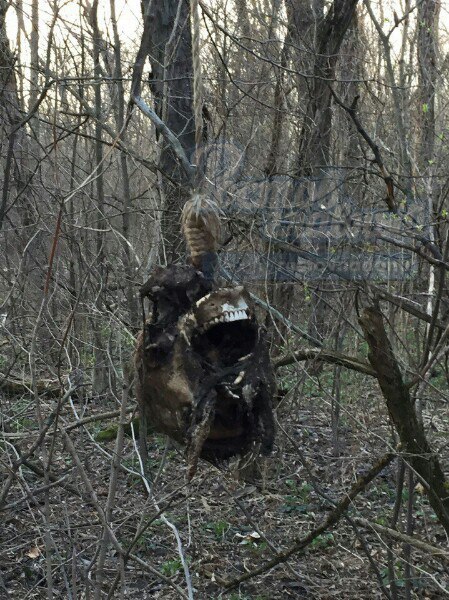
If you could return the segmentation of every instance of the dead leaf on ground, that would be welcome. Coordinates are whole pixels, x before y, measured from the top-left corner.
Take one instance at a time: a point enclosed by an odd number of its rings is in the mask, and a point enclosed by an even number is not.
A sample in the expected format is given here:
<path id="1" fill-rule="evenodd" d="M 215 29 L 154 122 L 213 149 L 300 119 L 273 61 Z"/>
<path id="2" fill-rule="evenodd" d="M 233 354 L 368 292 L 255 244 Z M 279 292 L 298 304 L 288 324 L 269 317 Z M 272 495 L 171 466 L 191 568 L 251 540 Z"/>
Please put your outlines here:
<path id="1" fill-rule="evenodd" d="M 36 546 L 33 546 L 27 553 L 26 551 L 26 556 L 27 556 L 32 559 L 34 559 L 38 558 L 41 554 L 41 553 L 40 549 Z"/>

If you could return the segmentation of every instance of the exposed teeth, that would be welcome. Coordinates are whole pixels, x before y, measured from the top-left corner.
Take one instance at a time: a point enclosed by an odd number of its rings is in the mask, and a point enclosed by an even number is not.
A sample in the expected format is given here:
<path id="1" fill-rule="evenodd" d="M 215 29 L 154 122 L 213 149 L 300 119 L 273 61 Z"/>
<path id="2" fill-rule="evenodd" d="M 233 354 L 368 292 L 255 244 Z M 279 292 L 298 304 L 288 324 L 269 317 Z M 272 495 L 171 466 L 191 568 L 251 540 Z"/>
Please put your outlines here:
<path id="1" fill-rule="evenodd" d="M 249 313 L 249 308 L 244 298 L 238 297 L 235 301 L 229 302 L 224 302 L 221 307 L 221 315 L 212 319 L 203 325 L 198 327 L 199 332 L 203 332 L 208 330 L 214 325 L 220 323 L 226 323 L 252 319 Z M 197 308 L 198 308 L 209 300 L 217 292 L 212 292 L 195 302 Z M 235 291 L 239 291 L 237 287 Z M 244 289 L 242 287 L 240 291 Z"/>
<path id="2" fill-rule="evenodd" d="M 241 371 L 233 383 L 235 384 L 233 385 L 239 385 L 243 379 L 245 374 L 245 371 Z"/>
<path id="3" fill-rule="evenodd" d="M 196 302 L 196 306 L 198 307 L 203 303 L 210 298 L 211 294 L 210 292 L 209 294 L 208 294 Z"/>
<path id="4" fill-rule="evenodd" d="M 245 309 L 224 312 L 221 316 L 211 319 L 207 324 L 202 325 L 198 328 L 200 332 L 206 331 L 216 324 L 220 323 L 233 322 L 243 320 L 249 320 L 250 318 L 247 313 Z"/>
<path id="5" fill-rule="evenodd" d="M 231 391 L 227 386 L 224 386 L 223 388 L 226 395 L 231 398 L 234 399 L 239 399 L 240 397 L 236 394 Z"/>
<path id="6" fill-rule="evenodd" d="M 239 298 L 237 302 L 233 302 L 232 304 L 225 302 L 222 306 L 222 311 L 225 312 L 232 312 L 249 309 L 247 304 L 243 298 Z"/>
<path id="7" fill-rule="evenodd" d="M 248 316 L 245 310 L 235 310 L 237 311 L 228 312 L 224 313 L 223 320 L 223 322 L 231 322 L 240 320 L 244 320 L 248 319 Z"/>

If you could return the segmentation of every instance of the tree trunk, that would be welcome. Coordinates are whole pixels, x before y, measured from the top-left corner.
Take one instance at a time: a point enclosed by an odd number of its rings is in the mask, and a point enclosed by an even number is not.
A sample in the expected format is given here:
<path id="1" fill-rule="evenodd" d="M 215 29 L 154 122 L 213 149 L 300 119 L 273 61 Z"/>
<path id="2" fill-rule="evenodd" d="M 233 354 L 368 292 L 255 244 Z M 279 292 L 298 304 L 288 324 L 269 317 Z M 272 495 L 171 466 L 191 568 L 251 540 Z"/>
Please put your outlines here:
<path id="1" fill-rule="evenodd" d="M 125 282 L 125 292 L 128 308 L 130 324 L 136 326 L 138 322 L 138 313 L 136 297 L 133 286 L 134 268 L 133 270 L 134 263 L 128 243 L 130 242 L 130 222 L 131 200 L 130 179 L 127 159 L 125 151 L 120 151 L 120 157 L 121 179 L 123 199 L 122 232 L 124 240 L 122 241 Z M 116 79 L 117 95 L 117 105 L 115 111 L 115 117 L 117 125 L 117 130 L 121 132 L 120 137 L 122 141 L 126 142 L 125 115 L 125 95 L 123 81 L 121 47 L 121 41 L 118 31 L 115 4 L 115 0 L 110 0 L 111 16 L 114 38 L 114 52 L 115 62 L 114 75 Z"/>
<path id="2" fill-rule="evenodd" d="M 154 97 L 156 112 L 180 141 L 188 157 L 192 157 L 195 149 L 195 125 L 193 109 L 192 62 L 192 46 L 189 2 L 181 0 L 169 0 L 165 2 L 154 2 L 144 0 L 143 4 L 148 24 L 144 35 L 148 36 L 148 54 L 151 65 L 150 84 Z M 188 197 L 187 179 L 171 148 L 164 144 L 161 153 L 159 166 L 163 175 L 163 188 L 165 199 L 161 222 L 162 237 L 165 248 L 164 256 L 168 262 L 174 262 L 183 252 L 183 244 L 180 233 L 180 215 L 183 206 Z"/>
<path id="3" fill-rule="evenodd" d="M 427 221 L 426 225 L 428 239 L 433 243 L 436 238 L 436 229 L 435 224 L 437 212 L 436 208 L 437 188 L 434 177 L 436 123 L 435 122 L 435 100 L 437 77 L 437 66 L 438 22 L 440 3 L 435 0 L 424 0 L 418 5 L 417 42 L 418 77 L 419 113 L 420 119 L 418 152 L 417 161 L 419 172 L 422 178 L 418 188 L 418 194 L 426 199 L 427 209 Z M 436 291 L 438 285 L 437 278 L 444 277 L 444 273 L 437 269 L 432 265 L 428 265 L 427 302 L 426 310 L 429 315 L 433 314 Z M 429 324 L 426 329 L 428 338 L 422 363 L 426 363 L 432 344 L 432 331 Z M 422 409 L 421 393 L 418 393 L 418 412 Z"/>
<path id="4" fill-rule="evenodd" d="M 391 419 L 398 433 L 401 444 L 401 452 L 406 461 L 410 463 L 423 482 L 430 503 L 445 531 L 449 534 L 449 483 L 446 479 L 437 456 L 432 450 L 426 438 L 422 424 L 418 420 L 414 405 L 410 395 L 408 387 L 404 384 L 400 370 L 389 339 L 386 333 L 382 315 L 378 307 L 374 306 L 365 309 L 359 320 L 369 347 L 368 359 L 376 372 L 380 387 L 384 396 Z"/>
<path id="5" fill-rule="evenodd" d="M 20 121 L 19 105 L 16 80 L 14 69 L 14 58 L 11 51 L 6 31 L 6 15 L 9 5 L 8 0 L 0 0 L 0 108 L 1 121 L 7 125 L 7 136 L 4 138 L 8 140 L 6 151 L 5 164 L 2 181 L 2 194 L 0 202 L 0 231 L 2 228 L 7 208 L 8 198 L 10 188 L 14 148 L 17 136 L 16 126 Z M 3 148 L 0 147 L 2 155 L 4 154 Z"/>
<path id="6" fill-rule="evenodd" d="M 330 88 L 331 82 L 335 77 L 335 70 L 339 51 L 346 32 L 354 16 L 357 0 L 334 0 L 325 18 L 317 26 L 316 49 L 314 73 L 305 122 L 300 137 L 298 159 L 298 176 L 320 175 L 329 164 L 332 114 L 331 107 L 331 93 Z"/>
<path id="7" fill-rule="evenodd" d="M 103 160 L 102 97 L 101 86 L 98 82 L 94 87 L 95 111 L 95 160 L 96 176 L 95 180 L 96 186 L 97 213 L 96 250 L 97 255 L 95 264 L 96 276 L 99 288 L 105 285 L 105 233 L 101 230 L 105 230 L 105 206 Z M 108 386 L 106 353 L 104 336 L 101 330 L 101 325 L 93 321 L 94 333 L 94 357 L 95 361 L 92 388 L 94 394 L 103 394 Z M 101 35 L 98 24 L 98 0 L 94 0 L 91 11 L 91 22 L 93 37 L 93 51 L 94 73 L 96 81 L 100 82 L 102 77 L 100 61 L 100 55 L 102 44 Z M 97 307 L 100 315 L 103 307 L 98 294 Z"/>
<path id="8" fill-rule="evenodd" d="M 327 168 L 330 164 L 331 148 L 332 104 L 331 87 L 335 74 L 338 56 L 346 32 L 354 18 L 357 0 L 334 0 L 325 17 L 317 21 L 315 43 L 315 60 L 313 68 L 313 75 L 305 119 L 299 141 L 297 177 L 312 177 L 309 187 L 312 197 L 317 198 L 324 196 L 327 173 Z M 311 295 L 311 313 L 308 332 L 314 337 L 323 341 L 328 333 L 326 294 L 319 283 Z M 327 242 L 324 248 L 317 248 L 318 255 L 328 251 Z M 317 364 L 312 367 L 315 374 L 319 372 L 323 365 Z"/>
<path id="9" fill-rule="evenodd" d="M 434 157 L 435 135 L 435 90 L 437 74 L 437 60 L 436 56 L 439 7 L 439 2 L 435 0 L 423 0 L 418 6 L 418 26 L 417 57 L 418 61 L 420 113 L 421 125 L 419 129 L 420 134 L 418 162 L 421 174 L 424 175 L 431 172 L 432 161 Z"/>

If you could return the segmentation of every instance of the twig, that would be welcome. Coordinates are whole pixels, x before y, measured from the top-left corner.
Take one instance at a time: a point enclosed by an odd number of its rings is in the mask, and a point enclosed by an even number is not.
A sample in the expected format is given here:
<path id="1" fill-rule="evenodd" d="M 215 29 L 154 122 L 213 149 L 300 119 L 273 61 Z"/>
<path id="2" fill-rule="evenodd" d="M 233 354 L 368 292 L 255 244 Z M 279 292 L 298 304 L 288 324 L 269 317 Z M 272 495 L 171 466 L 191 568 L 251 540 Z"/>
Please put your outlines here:
<path id="1" fill-rule="evenodd" d="M 92 415 L 78 420 L 65 426 L 65 430 L 68 432 L 74 429 L 92 422 L 107 420 L 114 418 L 120 415 L 121 410 L 114 410 L 116 411 L 111 411 Z M 132 414 L 136 409 L 131 407 L 126 409 L 125 414 Z"/>
<path id="2" fill-rule="evenodd" d="M 30 490 L 30 493 L 26 488 L 26 495 L 18 500 L 9 504 L 5 505 L 1 510 L 6 511 L 13 509 L 20 505 L 22 503 L 27 501 L 31 501 L 33 503 L 37 503 L 35 497 L 39 494 L 44 492 L 56 486 L 62 485 L 69 475 L 67 473 L 60 478 L 46 485 Z"/>
<path id="3" fill-rule="evenodd" d="M 162 512 L 161 515 L 161 519 L 174 533 L 177 544 L 178 553 L 183 567 L 187 588 L 188 596 L 188 600 L 193 600 L 193 590 L 189 568 L 185 557 L 181 539 L 178 531 L 175 525 L 170 521 L 166 517 Z M 136 438 L 134 434 L 134 429 L 132 425 L 133 441 L 140 468 L 140 474 L 148 494 L 152 500 L 156 510 L 160 510 L 158 505 L 155 499 L 151 488 L 145 475 L 145 469 L 139 451 Z"/>
<path id="4" fill-rule="evenodd" d="M 272 552 L 273 556 L 278 556 L 280 550 L 270 541 L 252 518 L 251 515 L 241 500 L 233 494 L 222 484 L 218 485 L 229 497 L 243 513 L 247 521 L 251 526 L 259 535 L 262 541 L 265 542 Z M 295 578 L 302 581 L 304 580 L 304 574 L 296 572 L 291 565 L 287 565 L 290 571 Z"/>
<path id="5" fill-rule="evenodd" d="M 364 139 L 373 152 L 374 160 L 379 168 L 380 174 L 385 183 L 387 192 L 386 198 L 384 200 L 390 210 L 395 213 L 397 212 L 394 195 L 394 187 L 393 180 L 390 174 L 384 164 L 378 146 L 368 134 L 358 118 L 356 113 L 356 109 L 359 96 L 355 96 L 351 105 L 352 106 L 346 106 L 338 97 L 332 88 L 332 86 L 328 86 L 335 102 L 348 113 L 354 124 L 357 130 Z"/>
<path id="6" fill-rule="evenodd" d="M 65 402 L 77 388 L 71 386 L 60 400 L 57 406 L 42 425 L 39 435 L 35 441 L 28 450 L 24 453 L 12 464 L 10 473 L 5 482 L 1 493 L 0 494 L 0 508 L 5 500 L 14 479 L 15 473 L 19 468 L 36 450 L 41 444 L 46 434 L 52 425 L 62 406 Z"/>
<path id="7" fill-rule="evenodd" d="M 357 371 L 364 374 L 376 377 L 376 374 L 373 368 L 366 362 L 358 358 L 344 355 L 333 351 L 311 348 L 296 350 L 290 354 L 280 358 L 274 362 L 274 367 L 277 369 L 283 366 L 289 365 L 299 361 L 303 361 L 311 359 L 315 360 L 319 362 L 324 362 L 343 366 L 349 369 Z"/>
<path id="8" fill-rule="evenodd" d="M 114 453 L 112 459 L 108 494 L 105 511 L 105 517 L 109 523 L 112 521 L 112 514 L 115 502 L 120 462 L 123 449 L 124 437 L 124 429 L 130 385 L 128 380 L 124 378 L 121 403 L 120 415 Z M 104 567 L 108 549 L 110 542 L 109 533 L 105 527 L 100 544 L 100 549 L 97 566 L 95 593 L 96 598 L 100 599 L 104 577 Z"/>
<path id="9" fill-rule="evenodd" d="M 123 560 L 123 564 L 125 567 L 129 559 L 129 555 L 141 537 L 147 530 L 160 516 L 164 512 L 170 507 L 175 506 L 183 500 L 179 500 L 176 504 L 174 500 L 185 485 L 182 485 L 176 489 L 169 495 L 163 498 L 160 502 L 163 501 L 167 503 L 161 508 L 137 530 L 131 543 L 127 548 L 125 553 L 122 558 Z M 114 594 L 120 580 L 121 574 L 119 571 L 116 576 L 108 592 L 107 600 L 111 600 L 114 596 Z M 145 516 L 142 513 L 142 518 Z"/>
<path id="10" fill-rule="evenodd" d="M 402 503 L 405 468 L 405 460 L 400 456 L 398 463 L 396 491 L 396 496 L 390 523 L 390 528 L 395 528 L 397 524 Z M 391 593 L 394 600 L 398 600 L 398 593 L 395 574 L 394 563 L 395 561 L 391 542 L 387 546 L 387 555 L 388 573 Z"/>
<path id="11" fill-rule="evenodd" d="M 303 550 L 328 529 L 336 524 L 340 519 L 358 494 L 363 491 L 372 480 L 387 466 L 391 463 L 395 456 L 393 453 L 387 453 L 379 459 L 367 473 L 359 478 L 348 493 L 336 504 L 335 508 L 320 525 L 303 537 L 297 539 L 291 546 L 274 558 L 253 571 L 246 573 L 240 577 L 228 582 L 225 587 L 229 589 L 236 587 L 241 583 L 264 573 L 270 570 L 274 567 L 284 562 L 293 555 Z"/>
<path id="12" fill-rule="evenodd" d="M 132 99 L 136 105 L 153 123 L 156 129 L 164 138 L 173 150 L 184 169 L 192 183 L 196 172 L 195 167 L 190 163 L 180 142 L 176 136 L 168 127 L 140 96 L 134 95 Z"/>
<path id="13" fill-rule="evenodd" d="M 399 542 L 406 543 L 420 550 L 426 554 L 436 558 L 440 558 L 449 564 L 449 552 L 443 549 L 434 546 L 418 538 L 413 537 L 386 526 L 381 525 L 360 517 L 353 517 L 354 521 L 361 526 L 367 529 L 371 529 L 377 532 L 387 536 Z"/>
<path id="14" fill-rule="evenodd" d="M 64 441 L 66 447 L 72 457 L 81 477 L 92 504 L 96 511 L 103 526 L 108 532 L 112 544 L 120 555 L 125 555 L 126 551 L 122 547 L 120 543 L 116 537 L 107 520 L 104 512 L 98 500 L 97 496 L 89 478 L 82 464 L 71 438 L 61 426 L 59 430 Z M 135 555 L 129 554 L 130 559 L 140 565 L 143 570 L 150 573 L 174 588 L 181 598 L 188 600 L 188 598 L 181 588 L 169 578 L 165 576 L 159 571 Z"/>
<path id="15" fill-rule="evenodd" d="M 290 442 L 297 452 L 303 467 L 308 476 L 315 493 L 329 504 L 333 508 L 335 508 L 336 503 L 321 487 L 303 451 L 296 441 L 296 440 L 292 438 L 284 428 L 278 422 L 278 426 Z M 354 531 L 365 553 L 378 582 L 381 590 L 385 597 L 391 600 L 391 596 L 385 586 L 382 576 L 376 563 L 364 538 L 361 534 L 353 518 L 346 514 L 345 513 L 344 517 Z"/>
<path id="16" fill-rule="evenodd" d="M 432 316 L 423 311 L 418 304 L 402 296 L 396 295 L 381 287 L 374 284 L 370 284 L 370 289 L 379 297 L 393 304 L 408 313 L 423 321 L 430 323 L 432 322 Z M 438 318 L 435 322 L 435 326 L 440 330 L 444 330 L 447 325 Z"/>

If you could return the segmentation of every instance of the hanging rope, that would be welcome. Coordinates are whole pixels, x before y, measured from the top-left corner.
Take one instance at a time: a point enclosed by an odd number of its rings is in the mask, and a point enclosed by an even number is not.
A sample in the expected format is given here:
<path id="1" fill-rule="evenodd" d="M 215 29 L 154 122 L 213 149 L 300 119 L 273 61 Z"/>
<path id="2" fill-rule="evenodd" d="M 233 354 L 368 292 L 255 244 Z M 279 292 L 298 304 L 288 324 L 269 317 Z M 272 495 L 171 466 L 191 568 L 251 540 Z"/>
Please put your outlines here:
<path id="1" fill-rule="evenodd" d="M 191 0 L 191 12 L 193 25 L 192 44 L 193 78 L 193 96 L 195 124 L 195 155 L 194 159 L 196 167 L 195 188 L 199 187 L 201 182 L 201 167 L 200 167 L 202 151 L 203 132 L 202 119 L 202 106 L 203 102 L 202 95 L 202 77 L 201 68 L 200 45 L 200 23 L 199 4 L 198 0 Z"/>
<path id="2" fill-rule="evenodd" d="M 203 124 L 202 111 L 203 107 L 200 47 L 200 23 L 199 0 L 191 0 L 191 15 L 193 27 L 192 40 L 193 86 L 193 103 L 195 123 L 195 151 L 194 155 L 195 171 L 193 178 L 193 188 L 191 198 L 184 204 L 181 221 L 182 229 L 190 254 L 190 260 L 195 267 L 203 272 L 206 278 L 213 280 L 217 261 L 217 252 L 220 244 L 221 232 L 220 212 L 218 206 L 203 189 L 204 179 L 203 166 Z"/>

